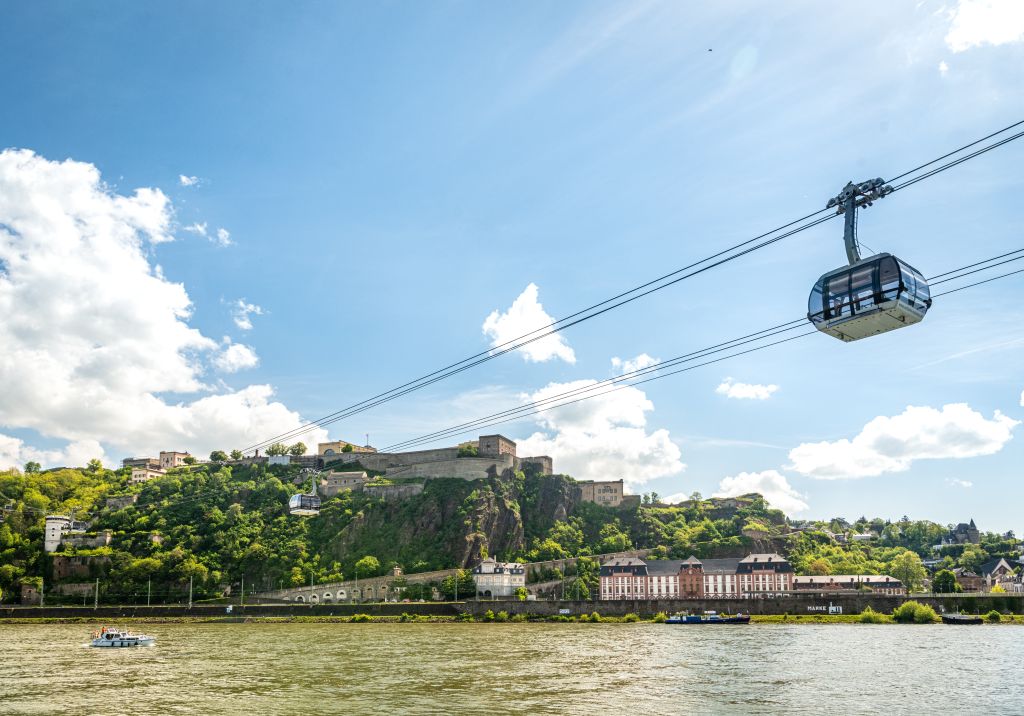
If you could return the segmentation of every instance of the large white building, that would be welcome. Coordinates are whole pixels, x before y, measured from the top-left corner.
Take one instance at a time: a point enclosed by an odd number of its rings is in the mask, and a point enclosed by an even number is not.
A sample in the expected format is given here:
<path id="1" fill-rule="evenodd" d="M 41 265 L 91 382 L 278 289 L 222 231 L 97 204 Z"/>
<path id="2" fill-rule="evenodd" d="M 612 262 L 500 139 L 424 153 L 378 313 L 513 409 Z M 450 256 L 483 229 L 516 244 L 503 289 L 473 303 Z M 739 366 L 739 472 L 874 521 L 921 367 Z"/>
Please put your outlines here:
<path id="1" fill-rule="evenodd" d="M 488 557 L 475 567 L 472 571 L 478 597 L 514 597 L 517 589 L 526 585 L 526 571 L 524 565 L 520 563 L 502 563 Z"/>
<path id="2" fill-rule="evenodd" d="M 61 540 L 65 533 L 70 530 L 72 521 L 70 517 L 63 515 L 46 515 L 45 519 L 44 548 L 45 552 L 55 552 L 60 544 Z"/>
<path id="3" fill-rule="evenodd" d="M 784 557 L 774 554 L 752 554 L 742 558 L 698 559 L 692 556 L 686 560 L 644 560 L 637 558 L 617 558 L 604 563 L 600 570 L 600 600 L 638 599 L 677 599 L 711 597 L 746 597 L 790 591 L 793 587 L 793 568 Z"/>

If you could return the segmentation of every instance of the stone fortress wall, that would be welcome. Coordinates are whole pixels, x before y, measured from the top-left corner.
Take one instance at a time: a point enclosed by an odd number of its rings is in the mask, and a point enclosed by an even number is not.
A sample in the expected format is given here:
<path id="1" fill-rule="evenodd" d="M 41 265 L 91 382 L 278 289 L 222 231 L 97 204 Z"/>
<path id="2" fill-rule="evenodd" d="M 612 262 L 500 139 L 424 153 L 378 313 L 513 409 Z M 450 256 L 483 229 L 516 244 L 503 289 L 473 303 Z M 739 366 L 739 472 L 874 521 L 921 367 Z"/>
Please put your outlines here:
<path id="1" fill-rule="evenodd" d="M 318 457 L 323 461 L 323 465 L 339 471 L 345 470 L 347 465 L 357 462 L 365 469 L 383 473 L 386 478 L 414 478 L 429 479 L 450 477 L 468 480 L 482 479 L 510 471 L 522 469 L 524 464 L 536 464 L 542 474 L 553 474 L 553 460 L 547 456 L 528 457 L 520 458 L 516 456 L 516 442 L 499 435 L 480 436 L 477 442 L 477 457 L 458 457 L 459 446 L 395 453 L 377 452 L 370 448 L 362 448 L 362 452 L 335 452 L 333 448 L 338 442 L 321 444 Z"/>

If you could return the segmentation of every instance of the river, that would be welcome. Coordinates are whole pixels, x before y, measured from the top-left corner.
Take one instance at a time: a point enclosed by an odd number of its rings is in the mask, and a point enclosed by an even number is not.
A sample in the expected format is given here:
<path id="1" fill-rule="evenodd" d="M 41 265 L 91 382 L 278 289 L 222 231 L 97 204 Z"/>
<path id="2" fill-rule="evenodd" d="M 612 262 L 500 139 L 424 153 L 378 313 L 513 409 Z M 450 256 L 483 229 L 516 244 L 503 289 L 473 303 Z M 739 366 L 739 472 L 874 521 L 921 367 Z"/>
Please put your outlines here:
<path id="1" fill-rule="evenodd" d="M 148 624 L 136 628 L 159 638 L 154 648 L 93 649 L 86 646 L 91 628 L 83 625 L 0 625 L 0 713 L 7 714 L 455 714 L 660 714 L 715 713 L 731 714 L 1024 713 L 1024 628 L 1014 626 L 772 625 L 691 627 L 653 624 L 206 624 Z"/>

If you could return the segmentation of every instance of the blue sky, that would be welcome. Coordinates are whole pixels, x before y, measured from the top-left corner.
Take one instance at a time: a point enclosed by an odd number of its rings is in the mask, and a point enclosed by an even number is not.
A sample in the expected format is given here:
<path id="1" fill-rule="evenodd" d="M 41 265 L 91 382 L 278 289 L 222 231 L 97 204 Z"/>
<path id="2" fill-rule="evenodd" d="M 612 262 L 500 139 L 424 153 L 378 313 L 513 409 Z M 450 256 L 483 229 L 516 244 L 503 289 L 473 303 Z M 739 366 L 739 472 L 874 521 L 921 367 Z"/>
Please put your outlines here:
<path id="1" fill-rule="evenodd" d="M 79 4 L 7 3 L 0 26 L 6 112 L 0 114 L 2 146 L 33 152 L 5 155 L 0 226 L 14 227 L 0 260 L 0 305 L 9 313 L 0 415 L 0 457 L 60 464 L 100 453 L 112 465 L 129 452 L 242 447 L 489 347 L 483 324 L 492 312 L 505 313 L 532 283 L 547 316 L 564 315 L 820 207 L 848 181 L 891 176 L 1023 117 L 1024 17 L 1013 1 L 987 13 L 971 2 L 874 4 L 841 14 L 823 3 L 729 4 L 532 2 L 510 6 L 470 3 L 107 3 L 102 13 Z M 1024 283 L 1017 277 L 940 300 L 922 325 L 849 345 L 819 335 L 653 383 L 614 399 L 499 428 L 532 448 L 556 448 L 556 466 L 586 477 L 630 480 L 635 491 L 710 494 L 761 486 L 796 516 L 904 515 L 952 523 L 974 517 L 984 530 L 1022 529 L 1014 495 L 1023 464 Z M 548 386 L 613 377 L 612 359 L 666 358 L 801 316 L 815 278 L 844 263 L 840 222 L 831 222 L 572 329 L 544 361 L 510 355 L 329 428 L 330 436 L 386 445 L 513 405 Z M 861 240 L 933 274 L 1020 247 L 1021 143 L 1014 143 L 883 200 L 861 216 Z M 726 380 L 775 388 L 766 399 L 746 399 L 715 391 Z M 73 218 L 61 243 L 51 241 L 55 212 Z M 526 318 L 541 310 L 526 292 Z M 841 443 L 873 425 L 852 449 Z M 237 322 L 239 300 L 255 309 Z"/>

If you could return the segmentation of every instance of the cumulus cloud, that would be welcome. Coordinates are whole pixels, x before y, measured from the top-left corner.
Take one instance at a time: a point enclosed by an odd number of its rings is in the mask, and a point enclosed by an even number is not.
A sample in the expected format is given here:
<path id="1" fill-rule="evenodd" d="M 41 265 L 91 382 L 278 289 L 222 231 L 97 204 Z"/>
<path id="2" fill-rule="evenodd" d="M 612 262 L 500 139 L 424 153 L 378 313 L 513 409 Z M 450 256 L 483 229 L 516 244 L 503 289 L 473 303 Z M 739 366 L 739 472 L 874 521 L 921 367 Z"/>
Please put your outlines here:
<path id="1" fill-rule="evenodd" d="M 768 470 L 760 472 L 743 472 L 735 476 L 725 477 L 720 483 L 718 491 L 714 493 L 713 497 L 734 497 L 750 493 L 759 493 L 773 506 L 788 514 L 792 514 L 806 510 L 808 506 L 804 500 L 804 496 L 797 492 L 788 482 L 785 476 L 775 470 Z"/>
<path id="2" fill-rule="evenodd" d="M 940 61 L 938 68 L 940 75 L 944 77 L 948 73 L 949 69 L 948 64 L 944 61 Z"/>
<path id="3" fill-rule="evenodd" d="M 997 411 L 990 420 L 963 403 L 945 405 L 940 409 L 911 406 L 895 417 L 880 416 L 871 420 L 854 439 L 802 444 L 790 451 L 791 469 L 817 479 L 840 479 L 865 477 L 908 470 L 915 460 L 927 459 L 964 458 L 993 454 L 1001 450 L 1012 438 L 1013 430 L 1020 423 Z"/>
<path id="4" fill-rule="evenodd" d="M 195 222 L 182 228 L 186 231 L 205 237 L 208 237 L 207 223 L 203 222 L 204 223 Z"/>
<path id="5" fill-rule="evenodd" d="M 988 45 L 996 46 L 1024 40 L 1024 4 L 1018 0 L 960 0 L 951 14 L 950 28 L 944 40 L 952 52 L 962 52 L 973 47 Z"/>
<path id="6" fill-rule="evenodd" d="M 685 469 L 679 447 L 671 441 L 668 430 L 661 429 L 648 432 L 646 414 L 655 408 L 641 389 L 630 387 L 535 416 L 543 429 L 517 442 L 519 455 L 549 455 L 556 458 L 556 470 L 581 479 L 623 479 L 634 488 L 653 479 L 677 473 Z M 567 383 L 552 383 L 523 399 L 530 402 L 547 399 L 557 394 L 597 384 L 595 380 L 580 380 Z"/>
<path id="7" fill-rule="evenodd" d="M 237 327 L 242 330 L 250 330 L 254 327 L 250 316 L 257 315 L 255 316 L 263 315 L 263 309 L 258 305 L 246 302 L 245 298 L 241 298 L 232 303 L 232 318 Z"/>
<path id="8" fill-rule="evenodd" d="M 231 240 L 231 236 L 229 231 L 223 228 L 218 228 L 215 237 L 211 237 L 211 241 L 222 247 L 226 247 L 235 243 Z"/>
<path id="9" fill-rule="evenodd" d="M 658 364 L 660 360 L 645 353 L 642 353 L 632 359 L 628 359 L 624 360 L 618 357 L 612 357 L 611 362 L 613 368 L 620 370 L 623 374 L 630 373 Z"/>
<path id="10" fill-rule="evenodd" d="M 778 386 L 773 384 L 769 385 L 754 384 L 750 384 L 739 382 L 735 382 L 731 377 L 727 377 L 716 389 L 716 393 L 727 396 L 732 399 L 742 399 L 765 400 L 778 390 Z"/>
<path id="11" fill-rule="evenodd" d="M 965 480 L 957 479 L 947 479 L 946 483 L 952 486 L 964 488 L 971 488 L 974 482 Z"/>
<path id="12" fill-rule="evenodd" d="M 0 469 L 12 467 L 21 467 L 30 460 L 46 466 L 83 466 L 93 459 L 99 459 L 107 465 L 112 467 L 117 466 L 105 454 L 103 447 L 96 440 L 81 440 L 68 443 L 63 449 L 41 450 L 28 445 L 21 439 L 6 435 L 0 433 Z"/>
<path id="13" fill-rule="evenodd" d="M 544 311 L 542 304 L 538 300 L 538 287 L 531 282 L 506 312 L 494 311 L 487 317 L 482 327 L 484 334 L 492 340 L 491 345 L 496 348 L 507 342 L 553 323 L 554 319 Z M 557 358 L 572 364 L 577 360 L 574 353 L 561 334 L 554 333 L 527 344 L 518 349 L 528 362 L 543 362 Z"/>
<path id="14" fill-rule="evenodd" d="M 166 196 L 157 189 L 140 189 L 129 195 L 116 194 L 102 180 L 94 165 L 73 161 L 53 162 L 24 149 L 0 151 L 0 339 L 0 427 L 34 430 L 46 438 L 68 441 L 69 447 L 51 464 L 70 460 L 71 445 L 85 445 L 89 457 L 101 457 L 104 448 L 126 454 L 152 454 L 173 444 L 201 454 L 212 449 L 239 448 L 304 424 L 300 416 L 272 398 L 272 388 L 263 384 L 213 395 L 203 376 L 224 352 L 218 343 L 189 325 L 193 305 L 183 285 L 167 279 L 147 257 L 153 245 L 174 239 L 170 232 L 172 212 Z M 33 449 L 21 444 L 6 460 L 18 462 Z M 306 443 L 326 437 L 321 430 Z M 176 394 L 175 403 L 167 402 L 165 394 Z"/>
<path id="15" fill-rule="evenodd" d="M 199 177 L 195 176 L 179 175 L 179 184 L 184 187 L 190 187 L 199 185 L 201 181 Z"/>
<path id="16" fill-rule="evenodd" d="M 235 344 L 227 341 L 228 345 L 213 359 L 214 365 L 220 370 L 227 373 L 234 373 L 244 369 L 255 367 L 259 362 L 258 356 L 252 348 L 243 344 Z"/>

